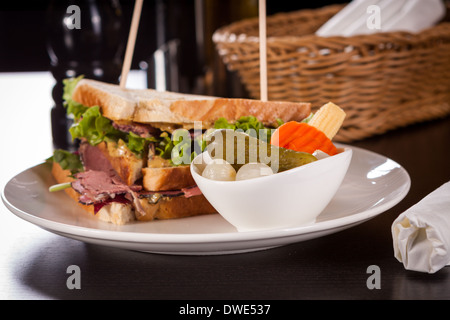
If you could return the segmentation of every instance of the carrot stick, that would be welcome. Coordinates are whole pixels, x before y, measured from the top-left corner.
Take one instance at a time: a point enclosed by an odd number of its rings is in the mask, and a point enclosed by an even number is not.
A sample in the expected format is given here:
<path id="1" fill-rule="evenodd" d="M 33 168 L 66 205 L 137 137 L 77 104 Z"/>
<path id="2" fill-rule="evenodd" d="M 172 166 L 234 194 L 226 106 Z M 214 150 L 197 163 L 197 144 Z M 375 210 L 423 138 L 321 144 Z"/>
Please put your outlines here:
<path id="1" fill-rule="evenodd" d="M 302 123 L 291 121 L 280 126 L 273 134 L 271 140 L 271 144 L 284 148 L 302 152 L 312 153 L 317 150 L 321 150 L 331 156 L 337 154 L 337 149 L 329 138 L 321 131 L 316 128 L 311 126 L 306 123 Z"/>

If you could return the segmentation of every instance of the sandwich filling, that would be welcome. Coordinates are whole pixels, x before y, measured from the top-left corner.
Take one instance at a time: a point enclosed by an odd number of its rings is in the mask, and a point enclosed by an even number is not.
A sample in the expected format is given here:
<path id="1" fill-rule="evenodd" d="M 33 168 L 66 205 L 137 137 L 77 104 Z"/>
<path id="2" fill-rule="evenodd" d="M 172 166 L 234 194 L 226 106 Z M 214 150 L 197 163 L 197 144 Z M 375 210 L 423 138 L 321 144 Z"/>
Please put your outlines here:
<path id="1" fill-rule="evenodd" d="M 63 99 L 67 112 L 74 120 L 74 124 L 69 130 L 73 139 L 80 142 L 78 151 L 73 153 L 62 150 L 55 150 L 52 160 L 58 162 L 63 169 L 71 171 L 74 181 L 69 185 L 80 194 L 79 203 L 93 205 L 96 213 L 105 205 L 115 202 L 131 204 L 138 214 L 145 215 L 141 200 L 145 199 L 150 205 L 176 197 L 194 197 L 202 194 L 190 174 L 189 163 L 206 148 L 206 142 L 203 137 L 206 130 L 189 130 L 170 125 L 171 132 L 163 131 L 162 126 L 157 128 L 149 124 L 124 121 L 113 121 L 103 116 L 99 106 L 85 106 L 72 99 L 72 93 L 82 77 L 64 80 L 64 92 Z M 266 128 L 253 116 L 239 118 L 235 123 L 230 123 L 223 117 L 214 122 L 214 129 L 240 129 L 246 132 L 257 132 L 258 138 L 267 142 L 275 129 Z"/>

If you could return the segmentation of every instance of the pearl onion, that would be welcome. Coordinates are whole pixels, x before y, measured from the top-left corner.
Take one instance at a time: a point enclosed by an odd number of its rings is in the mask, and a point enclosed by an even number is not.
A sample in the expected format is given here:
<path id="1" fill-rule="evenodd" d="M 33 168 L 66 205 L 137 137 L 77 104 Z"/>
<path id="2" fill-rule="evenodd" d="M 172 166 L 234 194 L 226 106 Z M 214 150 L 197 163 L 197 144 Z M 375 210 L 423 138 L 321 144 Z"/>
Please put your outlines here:
<path id="1" fill-rule="evenodd" d="M 209 179 L 221 181 L 234 181 L 236 176 L 236 172 L 234 168 L 227 161 L 220 159 L 215 159 L 206 166 L 202 173 L 202 176 Z"/>
<path id="2" fill-rule="evenodd" d="M 238 171 L 236 175 L 236 180 L 244 180 L 271 175 L 273 174 L 273 172 L 271 168 L 267 165 L 263 163 L 248 163 L 241 167 Z"/>

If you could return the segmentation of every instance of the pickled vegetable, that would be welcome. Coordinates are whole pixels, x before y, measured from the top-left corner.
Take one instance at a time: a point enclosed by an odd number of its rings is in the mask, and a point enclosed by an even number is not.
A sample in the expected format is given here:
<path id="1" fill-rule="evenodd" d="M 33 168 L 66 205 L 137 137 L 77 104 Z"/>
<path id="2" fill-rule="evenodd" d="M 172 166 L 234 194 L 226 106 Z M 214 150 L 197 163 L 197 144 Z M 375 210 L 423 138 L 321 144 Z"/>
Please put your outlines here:
<path id="1" fill-rule="evenodd" d="M 302 123 L 294 121 L 291 121 L 284 124 L 277 129 L 272 136 L 271 140 L 271 144 L 281 147 L 301 152 L 313 153 L 316 150 L 320 150 L 330 155 L 334 155 L 338 153 L 337 149 L 330 139 L 320 130 L 306 123 Z"/>
<path id="2" fill-rule="evenodd" d="M 257 162 L 265 164 L 271 167 L 274 173 L 284 171 L 310 163 L 318 159 L 311 154 L 304 152 L 300 152 L 275 146 L 241 132 L 227 129 L 217 130 L 211 133 L 206 137 L 207 145 L 207 151 L 212 159 L 223 159 L 230 163 L 237 172 L 244 164 Z"/>
<path id="3" fill-rule="evenodd" d="M 266 176 L 273 175 L 273 172 L 271 168 L 265 164 L 261 163 L 250 163 L 243 165 L 239 170 L 236 175 L 236 181 L 252 179 Z"/>
<path id="4" fill-rule="evenodd" d="M 236 176 L 236 172 L 234 168 L 226 161 L 222 159 L 215 159 L 206 166 L 202 173 L 203 177 L 213 180 L 224 181 L 234 181 Z"/>

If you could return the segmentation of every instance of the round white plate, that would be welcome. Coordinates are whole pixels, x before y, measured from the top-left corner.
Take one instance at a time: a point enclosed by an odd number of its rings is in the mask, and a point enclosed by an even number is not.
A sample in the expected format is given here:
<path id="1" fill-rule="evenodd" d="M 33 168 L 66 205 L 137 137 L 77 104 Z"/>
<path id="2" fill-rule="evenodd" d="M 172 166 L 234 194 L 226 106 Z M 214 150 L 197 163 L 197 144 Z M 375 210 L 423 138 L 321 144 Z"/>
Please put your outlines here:
<path id="1" fill-rule="evenodd" d="M 345 178 L 335 197 L 312 225 L 263 231 L 239 232 L 218 214 L 207 215 L 173 220 L 131 223 L 122 227 L 99 221 L 85 212 L 63 192 L 50 193 L 47 188 L 55 183 L 48 164 L 43 163 L 28 169 L 15 176 L 6 184 L 2 194 L 3 201 L 8 209 L 17 216 L 40 227 L 56 234 L 90 243 L 147 252 L 174 254 L 226 254 L 260 250 L 290 244 L 328 235 L 356 225 L 368 220 L 398 204 L 408 193 L 410 186 L 410 177 L 404 168 L 390 159 L 378 154 L 359 148 L 347 146 L 353 149 L 353 158 Z"/>

